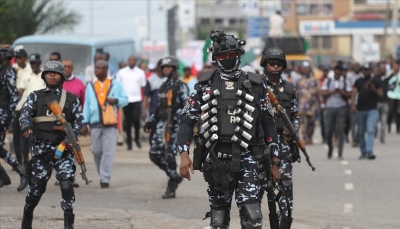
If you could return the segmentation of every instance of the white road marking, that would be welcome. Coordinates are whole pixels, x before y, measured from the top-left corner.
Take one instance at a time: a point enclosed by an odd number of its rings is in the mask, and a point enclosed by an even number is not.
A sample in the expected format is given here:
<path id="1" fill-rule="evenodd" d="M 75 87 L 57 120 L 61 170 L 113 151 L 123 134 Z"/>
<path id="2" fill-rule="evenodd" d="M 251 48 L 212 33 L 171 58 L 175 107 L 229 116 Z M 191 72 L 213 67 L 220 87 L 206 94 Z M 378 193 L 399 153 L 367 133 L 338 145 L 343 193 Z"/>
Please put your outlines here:
<path id="1" fill-rule="evenodd" d="M 344 206 L 343 213 L 352 213 L 353 211 L 353 204 L 351 203 L 345 203 Z"/>
<path id="2" fill-rule="evenodd" d="M 343 172 L 347 175 L 352 175 L 352 171 L 350 170 L 346 170 Z"/>
<path id="3" fill-rule="evenodd" d="M 340 162 L 342 163 L 340 164 L 344 165 L 348 165 L 349 163 L 349 162 L 344 160 Z"/>
<path id="4" fill-rule="evenodd" d="M 354 186 L 353 183 L 345 183 L 345 190 L 354 190 Z"/>

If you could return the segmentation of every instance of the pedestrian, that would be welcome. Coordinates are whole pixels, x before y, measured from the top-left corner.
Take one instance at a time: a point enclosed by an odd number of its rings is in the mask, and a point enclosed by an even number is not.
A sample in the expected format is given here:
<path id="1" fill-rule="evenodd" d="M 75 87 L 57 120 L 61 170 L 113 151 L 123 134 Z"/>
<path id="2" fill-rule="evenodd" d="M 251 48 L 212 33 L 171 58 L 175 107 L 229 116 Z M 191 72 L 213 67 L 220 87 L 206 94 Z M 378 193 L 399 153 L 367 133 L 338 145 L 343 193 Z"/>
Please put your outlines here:
<path id="1" fill-rule="evenodd" d="M 16 75 L 17 79 L 17 88 L 20 89 L 20 82 L 22 78 L 22 76 L 26 74 L 26 73 L 30 73 L 32 70 L 29 63 L 28 58 L 28 53 L 23 49 L 16 49 L 15 51 L 15 55 L 14 59 L 15 63 L 14 63 L 13 67 L 17 73 Z"/>
<path id="2" fill-rule="evenodd" d="M 90 126 L 91 143 L 91 147 L 97 171 L 100 177 L 100 184 L 101 188 L 108 188 L 111 178 L 111 174 L 117 141 L 117 109 L 126 106 L 128 102 L 128 98 L 122 86 L 118 80 L 113 80 L 108 75 L 108 63 L 103 60 L 99 60 L 95 66 L 95 71 L 96 79 L 86 87 L 85 102 L 83 109 L 84 118 L 83 123 L 82 135 L 86 136 L 88 133 L 88 129 Z"/>
<path id="3" fill-rule="evenodd" d="M 377 124 L 379 117 L 379 113 L 377 108 L 377 104 L 378 100 L 383 98 L 383 94 L 381 81 L 377 77 L 372 77 L 371 72 L 371 66 L 368 64 L 364 64 L 362 72 L 363 70 L 364 77 L 357 80 L 355 83 L 352 93 L 352 112 L 357 114 L 358 132 L 360 151 L 361 149 L 361 155 L 359 159 L 375 159 L 376 157 L 373 151 L 374 142 Z M 357 105 L 355 105 L 355 96 L 358 92 L 358 98 Z"/>
<path id="4" fill-rule="evenodd" d="M 100 60 L 104 60 L 104 56 L 105 57 L 102 53 L 98 52 L 96 52 L 94 56 L 93 63 L 85 68 L 85 83 L 88 84 L 90 83 L 96 78 L 94 70 L 95 70 L 95 64 Z"/>
<path id="5" fill-rule="evenodd" d="M 34 137 L 32 151 L 32 158 L 30 161 L 27 174 L 30 178 L 29 183 L 28 193 L 26 197 L 21 228 L 32 228 L 33 212 L 45 191 L 53 169 L 56 171 L 56 178 L 59 182 L 62 196 L 61 203 L 61 207 L 64 212 L 64 228 L 70 229 L 74 228 L 74 216 L 73 212 L 75 201 L 75 196 L 72 184 L 76 167 L 73 153 L 68 147 L 63 153 L 61 159 L 55 159 L 54 156 L 58 146 L 65 140 L 65 136 L 64 131 L 60 130 L 61 124 L 46 105 L 55 100 L 59 102 L 61 108 L 67 122 L 71 123 L 74 133 L 77 138 L 80 133 L 82 126 L 82 121 L 83 117 L 81 107 L 78 98 L 74 95 L 62 89 L 62 85 L 66 78 L 65 74 L 65 70 L 61 63 L 56 61 L 50 61 L 45 64 L 41 77 L 46 84 L 46 88 L 31 92 L 21 109 L 21 115 L 19 120 L 23 135 L 26 139 L 30 134 L 34 133 Z M 35 123 L 34 127 L 31 127 L 30 122 L 31 117 Z"/>
<path id="6" fill-rule="evenodd" d="M 271 89 L 286 112 L 297 133 L 300 128 L 297 99 L 295 86 L 286 80 L 282 79 L 282 71 L 287 68 L 287 64 L 285 54 L 278 48 L 270 48 L 265 51 L 260 64 L 265 69 L 263 77 L 267 86 Z M 299 160 L 299 152 L 296 144 L 291 137 L 289 129 L 281 118 L 275 117 L 276 127 L 276 131 L 280 148 L 280 158 L 281 164 L 279 169 L 280 173 L 280 176 L 285 195 L 280 197 L 279 201 L 280 211 L 280 229 L 290 229 L 293 220 L 292 216 L 293 208 L 293 163 Z"/>
<path id="7" fill-rule="evenodd" d="M 142 113 L 142 120 L 146 122 L 147 118 L 152 116 L 156 110 L 158 106 L 159 102 L 158 101 L 159 89 L 163 83 L 167 80 L 167 77 L 164 77 L 161 71 L 161 63 L 162 59 L 160 59 L 157 64 L 156 68 L 154 69 L 152 74 L 148 79 L 145 87 L 144 94 Z M 156 128 L 152 128 L 150 131 L 149 140 L 151 146 L 152 137 L 154 133 L 155 129 Z"/>
<path id="8" fill-rule="evenodd" d="M 378 100 L 377 107 L 379 114 L 379 118 L 378 122 L 380 127 L 379 130 L 379 135 L 380 141 L 381 143 L 385 143 L 386 133 L 387 129 L 387 122 L 389 111 L 389 99 L 387 95 L 389 84 L 388 86 L 389 78 L 386 74 L 386 64 L 383 62 L 377 64 L 378 73 L 373 77 L 377 77 L 381 82 L 382 88 L 383 98 Z"/>
<path id="9" fill-rule="evenodd" d="M 300 129 L 303 140 L 305 144 L 313 144 L 313 139 L 312 139 L 314 132 L 316 120 L 316 116 L 320 106 L 319 101 L 319 86 L 317 80 L 313 76 L 310 65 L 310 63 L 305 61 L 302 65 L 300 69 L 302 75 L 302 79 L 299 80 L 297 84 L 297 90 L 299 102 L 299 109 L 300 121 L 301 125 Z"/>
<path id="10" fill-rule="evenodd" d="M 169 178 L 167 190 L 162 197 L 164 199 L 175 198 L 175 192 L 179 184 L 184 179 L 176 172 L 177 166 L 176 160 L 175 158 L 177 154 L 176 139 L 178 129 L 178 125 L 182 110 L 188 97 L 188 90 L 187 85 L 180 81 L 177 71 L 179 67 L 179 61 L 174 57 L 171 56 L 163 58 L 161 61 L 160 68 L 162 76 L 168 79 L 160 86 L 158 94 L 158 107 L 145 125 L 144 131 L 148 133 L 153 128 L 155 129 L 152 138 L 150 152 L 149 152 L 151 161 L 161 169 L 164 170 Z M 172 104 L 168 104 L 169 99 Z"/>
<path id="11" fill-rule="evenodd" d="M 279 148 L 272 108 L 268 95 L 267 89 L 260 75 L 242 72 L 240 68 L 240 58 L 244 53 L 245 41 L 237 38 L 233 35 L 226 35 L 222 30 L 212 30 L 210 37 L 214 42 L 209 49 L 212 53 L 212 57 L 218 65 L 218 70 L 204 72 L 195 87 L 196 92 L 189 97 L 183 110 L 179 125 L 178 138 L 178 150 L 181 156 L 180 174 L 191 181 L 190 173 L 194 173 L 193 163 L 189 157 L 189 148 L 192 137 L 194 124 L 200 120 L 206 120 L 202 127 L 205 131 L 203 135 L 205 144 L 197 144 L 196 147 L 203 147 L 204 153 L 208 152 L 209 156 L 203 163 L 203 175 L 208 185 L 209 202 L 211 210 L 205 217 L 211 217 L 210 224 L 211 228 L 228 228 L 230 223 L 230 213 L 232 197 L 235 191 L 236 203 L 239 209 L 242 228 L 247 229 L 251 228 L 256 229 L 262 228 L 263 220 L 261 209 L 261 203 L 267 169 L 263 164 L 262 157 L 265 147 L 269 146 L 272 160 L 272 173 L 275 181 L 279 180 L 280 174 Z"/>
<path id="12" fill-rule="evenodd" d="M 321 134 L 323 142 L 324 143 L 326 143 L 326 135 L 324 118 L 325 108 L 325 100 L 321 95 L 320 98 L 320 113 L 319 120 L 321 128 Z M 319 86 L 322 87 L 323 85 L 324 80 L 328 78 L 328 74 L 330 70 L 330 68 L 328 64 L 323 64 L 321 67 L 322 70 L 322 74 L 319 80 Z"/>
<path id="13" fill-rule="evenodd" d="M 186 67 L 183 69 L 184 75 L 183 82 L 188 85 L 189 91 L 190 96 L 194 91 L 194 86 L 197 82 L 197 77 L 192 74 L 192 71 L 190 67 Z"/>
<path id="14" fill-rule="evenodd" d="M 345 129 L 346 121 L 348 114 L 348 100 L 351 96 L 352 89 L 350 81 L 344 77 L 343 72 L 343 65 L 336 65 L 334 68 L 334 79 L 328 78 L 325 79 L 321 88 L 321 95 L 324 97 L 325 101 L 324 122 L 326 123 L 326 140 L 328 147 L 328 159 L 331 159 L 333 151 L 333 140 L 335 129 L 338 137 L 338 159 L 343 161 L 343 149 L 345 137 Z"/>
<path id="15" fill-rule="evenodd" d="M 82 107 L 84 106 L 85 98 L 85 86 L 81 80 L 79 79 L 73 74 L 74 66 L 73 62 L 67 59 L 62 61 L 63 67 L 64 65 L 66 75 L 66 79 L 64 83 L 63 84 L 63 89 L 77 96 L 79 100 Z"/>
<path id="16" fill-rule="evenodd" d="M 358 130 L 357 123 L 356 114 L 351 111 L 351 97 L 349 102 L 350 118 L 350 124 L 352 140 L 352 147 L 357 147 L 358 145 Z M 361 71 L 362 68 L 358 62 L 356 62 L 351 65 L 350 71 L 347 73 L 347 77 L 350 81 L 352 88 L 354 87 L 355 81 L 364 76 Z M 355 105 L 357 104 L 358 96 L 358 92 L 355 96 Z"/>
<path id="17" fill-rule="evenodd" d="M 17 156 L 17 160 L 22 163 L 27 167 L 28 166 L 30 149 L 31 149 L 31 139 L 22 137 L 21 128 L 19 122 L 20 115 L 20 111 L 23 105 L 26 101 L 29 95 L 34 91 L 44 89 L 46 85 L 42 78 L 41 59 L 40 54 L 30 54 L 29 57 L 29 62 L 32 69 L 31 72 L 26 73 L 21 80 L 20 85 L 19 93 L 21 97 L 16 108 L 15 118 L 13 124 L 13 131 L 14 135 L 13 140 L 14 148 Z"/>
<path id="18" fill-rule="evenodd" d="M 49 57 L 49 61 L 56 61 L 61 62 L 61 54 L 58 52 L 52 52 Z"/>
<path id="19" fill-rule="evenodd" d="M 108 68 L 109 66 L 108 74 L 112 76 L 116 74 L 117 72 L 115 68 L 110 62 L 110 54 L 106 52 L 102 54 L 104 55 L 103 56 L 102 60 L 103 59 L 109 63 L 109 64 Z"/>
<path id="20" fill-rule="evenodd" d="M 20 183 L 17 189 L 18 191 L 22 191 L 26 187 L 28 183 L 27 179 L 25 175 L 25 169 L 24 165 L 19 163 L 14 157 L 12 157 L 11 153 L 4 148 L 4 143 L 7 129 L 11 126 L 12 120 L 18 101 L 18 91 L 16 85 L 16 80 L 15 71 L 11 65 L 11 60 L 14 55 L 14 51 L 10 44 L 2 44 L 0 47 L 0 157 L 14 169 L 20 176 Z M 2 166 L 0 164 L 0 187 L 11 184 L 11 180 Z"/>
<path id="21" fill-rule="evenodd" d="M 396 121 L 396 133 L 400 135 L 400 73 L 399 69 L 400 65 L 400 58 L 392 61 L 393 68 L 393 72 L 391 77 L 389 78 L 388 83 L 388 90 L 387 95 L 390 100 L 390 107 L 389 111 L 390 110 L 388 118 L 388 129 L 389 133 L 391 130 L 391 126 L 393 117 L 395 117 Z"/>
<path id="22" fill-rule="evenodd" d="M 123 125 L 127 136 L 127 150 L 130 151 L 132 150 L 132 142 L 131 129 L 133 124 L 135 131 L 135 141 L 136 145 L 139 149 L 141 148 L 140 137 L 141 120 L 142 108 L 142 90 L 143 92 L 146 85 L 146 81 L 145 72 L 136 66 L 136 57 L 130 56 L 128 59 L 128 66 L 124 68 L 119 70 L 116 77 L 122 85 L 124 89 L 128 96 L 129 104 L 123 108 L 124 116 L 125 120 Z"/>

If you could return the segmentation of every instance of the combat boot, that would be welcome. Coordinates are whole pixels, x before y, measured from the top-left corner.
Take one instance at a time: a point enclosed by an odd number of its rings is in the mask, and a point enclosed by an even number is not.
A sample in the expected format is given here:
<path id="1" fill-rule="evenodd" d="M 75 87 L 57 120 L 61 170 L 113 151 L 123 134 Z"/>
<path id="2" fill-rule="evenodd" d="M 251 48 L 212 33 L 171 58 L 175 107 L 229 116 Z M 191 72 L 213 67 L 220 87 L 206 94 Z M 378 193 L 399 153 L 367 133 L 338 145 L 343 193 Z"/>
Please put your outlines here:
<path id="1" fill-rule="evenodd" d="M 24 207 L 24 210 L 22 222 L 21 229 L 32 229 L 33 212 L 34 211 L 26 210 Z"/>
<path id="2" fill-rule="evenodd" d="M 282 217 L 281 220 L 279 229 L 290 229 L 291 227 L 291 223 L 292 225 L 293 218 Z"/>
<path id="3" fill-rule="evenodd" d="M 11 184 L 11 180 L 6 172 L 2 166 L 0 164 L 0 187 L 7 186 L 5 185 L 9 185 Z"/>
<path id="4" fill-rule="evenodd" d="M 74 229 L 74 213 L 73 215 L 72 211 L 65 211 L 64 214 L 64 229 Z"/>
<path id="5" fill-rule="evenodd" d="M 174 178 L 170 178 L 168 182 L 167 190 L 166 191 L 163 195 L 162 198 L 164 199 L 175 198 L 175 192 L 179 184 L 183 181 L 183 177 L 182 177 L 178 175 Z"/>
<path id="6" fill-rule="evenodd" d="M 27 176 L 26 177 L 25 169 L 24 165 L 20 164 L 15 167 L 16 171 L 20 176 L 20 183 L 17 189 L 19 191 L 23 191 L 21 190 L 25 189 L 29 182 L 29 180 Z"/>

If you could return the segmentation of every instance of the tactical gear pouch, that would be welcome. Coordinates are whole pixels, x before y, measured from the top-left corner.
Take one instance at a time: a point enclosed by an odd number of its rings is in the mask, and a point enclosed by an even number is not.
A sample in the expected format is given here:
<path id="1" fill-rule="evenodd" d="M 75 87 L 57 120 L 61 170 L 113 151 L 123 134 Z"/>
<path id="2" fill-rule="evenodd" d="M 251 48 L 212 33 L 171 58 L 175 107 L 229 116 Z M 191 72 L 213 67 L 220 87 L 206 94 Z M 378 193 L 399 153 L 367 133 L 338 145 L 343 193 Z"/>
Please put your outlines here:
<path id="1" fill-rule="evenodd" d="M 212 169 L 211 160 L 212 159 L 208 158 L 204 161 L 202 171 L 203 169 L 203 176 L 205 181 L 210 184 L 213 183 L 212 178 Z"/>
<path id="2" fill-rule="evenodd" d="M 205 147 L 205 140 L 202 134 L 198 135 L 197 134 L 193 136 L 194 138 L 194 142 L 193 161 L 194 170 L 204 171 L 203 170 L 203 163 L 206 158 L 207 154 Z"/>
<path id="3" fill-rule="evenodd" d="M 263 158 L 263 149 L 264 147 L 260 145 L 257 145 L 252 147 L 252 151 L 253 159 L 256 161 L 261 161 Z"/>

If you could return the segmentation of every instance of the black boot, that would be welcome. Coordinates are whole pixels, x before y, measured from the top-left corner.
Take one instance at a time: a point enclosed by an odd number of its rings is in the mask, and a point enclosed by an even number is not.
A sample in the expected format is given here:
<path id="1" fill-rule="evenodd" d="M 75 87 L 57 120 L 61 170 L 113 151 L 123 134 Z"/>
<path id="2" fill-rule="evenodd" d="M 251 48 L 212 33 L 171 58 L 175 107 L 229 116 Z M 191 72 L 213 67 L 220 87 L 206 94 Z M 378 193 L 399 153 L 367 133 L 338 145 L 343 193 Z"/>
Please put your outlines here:
<path id="1" fill-rule="evenodd" d="M 279 229 L 290 229 L 291 227 L 291 223 L 292 225 L 293 218 L 282 217 L 280 222 L 280 226 Z"/>
<path id="2" fill-rule="evenodd" d="M 22 222 L 21 229 L 32 229 L 33 212 L 34 211 L 26 210 L 24 207 L 24 210 Z"/>
<path id="3" fill-rule="evenodd" d="M 0 164 L 0 188 L 4 186 L 9 185 L 11 184 L 11 180 L 6 172 L 2 166 Z"/>
<path id="4" fill-rule="evenodd" d="M 183 181 L 183 177 L 182 177 L 178 175 L 174 178 L 170 178 L 168 182 L 167 190 L 166 191 L 163 195 L 162 198 L 164 199 L 175 198 L 175 192 L 179 184 Z"/>
<path id="5" fill-rule="evenodd" d="M 67 211 L 65 212 L 64 213 L 64 229 L 74 229 L 74 213 L 73 215 L 72 211 Z"/>
<path id="6" fill-rule="evenodd" d="M 26 177 L 25 169 L 24 165 L 20 164 L 19 165 L 15 167 L 16 171 L 20 176 L 21 180 L 20 179 L 20 183 L 17 189 L 19 191 L 21 191 L 26 188 L 27 184 L 28 186 L 29 180 L 27 176 Z"/>

